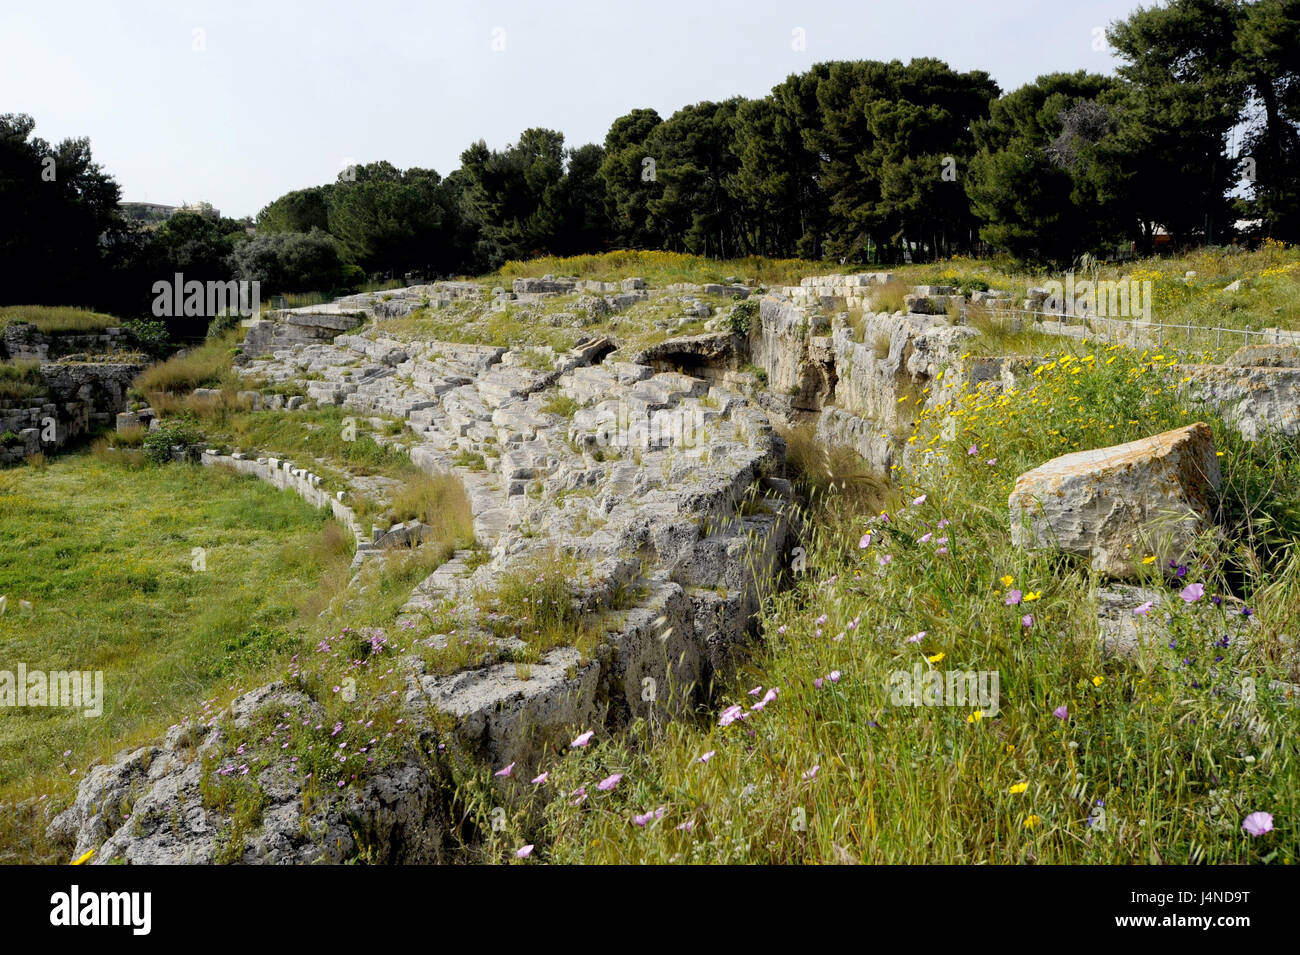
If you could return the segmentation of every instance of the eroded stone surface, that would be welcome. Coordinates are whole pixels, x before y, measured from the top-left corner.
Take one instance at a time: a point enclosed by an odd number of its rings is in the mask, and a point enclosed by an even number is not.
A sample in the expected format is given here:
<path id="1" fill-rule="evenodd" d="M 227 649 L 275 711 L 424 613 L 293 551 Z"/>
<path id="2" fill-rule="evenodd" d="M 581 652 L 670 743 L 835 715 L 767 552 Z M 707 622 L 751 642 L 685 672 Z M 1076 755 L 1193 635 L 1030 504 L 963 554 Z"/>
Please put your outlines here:
<path id="1" fill-rule="evenodd" d="M 1064 455 L 1020 476 L 1009 498 L 1012 539 L 1017 546 L 1058 549 L 1090 558 L 1093 569 L 1117 578 L 1133 577 L 1138 560 L 1150 553 L 1162 560 L 1182 560 L 1196 536 L 1209 525 L 1210 496 L 1222 481 L 1210 427 L 1202 422 L 1125 444 Z"/>

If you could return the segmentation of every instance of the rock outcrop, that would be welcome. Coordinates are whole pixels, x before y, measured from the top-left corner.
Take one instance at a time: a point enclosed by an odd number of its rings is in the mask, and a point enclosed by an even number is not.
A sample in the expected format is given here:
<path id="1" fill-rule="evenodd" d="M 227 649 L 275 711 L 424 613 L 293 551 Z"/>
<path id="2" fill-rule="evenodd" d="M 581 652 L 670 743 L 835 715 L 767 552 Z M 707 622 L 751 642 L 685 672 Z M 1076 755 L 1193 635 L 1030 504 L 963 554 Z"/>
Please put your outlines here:
<path id="1" fill-rule="evenodd" d="M 1209 527 L 1211 498 L 1222 480 L 1210 427 L 1202 422 L 1122 445 L 1064 455 L 1020 476 L 1009 498 L 1012 540 L 1017 546 L 1056 549 L 1090 558 L 1092 569 L 1115 578 L 1133 577 L 1143 557 L 1153 554 L 1161 561 L 1184 559 L 1197 535 Z"/>

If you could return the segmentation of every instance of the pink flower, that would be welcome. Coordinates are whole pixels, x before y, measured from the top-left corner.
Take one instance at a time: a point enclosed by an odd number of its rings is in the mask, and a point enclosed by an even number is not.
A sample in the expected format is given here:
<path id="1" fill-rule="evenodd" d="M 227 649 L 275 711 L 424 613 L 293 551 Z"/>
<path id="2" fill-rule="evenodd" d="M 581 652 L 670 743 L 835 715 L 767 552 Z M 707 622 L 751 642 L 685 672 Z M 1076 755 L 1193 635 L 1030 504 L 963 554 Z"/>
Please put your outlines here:
<path id="1" fill-rule="evenodd" d="M 620 773 L 616 773 L 607 777 L 596 785 L 599 791 L 609 791 L 616 787 L 624 776 Z"/>
<path id="2" fill-rule="evenodd" d="M 997 464 L 997 457 L 988 459 L 986 463 L 991 466 Z"/>
<path id="3" fill-rule="evenodd" d="M 1273 818 L 1271 814 L 1263 811 L 1257 811 L 1248 815 L 1243 821 L 1242 828 L 1249 834 L 1256 837 L 1264 835 L 1273 830 Z"/>
<path id="4" fill-rule="evenodd" d="M 1034 618 L 1031 614 L 1027 614 L 1022 617 L 1022 626 L 1025 628 L 1029 628 L 1033 626 L 1034 622 Z"/>
<path id="5" fill-rule="evenodd" d="M 823 679 L 820 677 L 818 677 L 813 680 L 813 684 L 815 688 L 820 690 L 823 685 Z"/>
<path id="6" fill-rule="evenodd" d="M 926 534 L 919 538 L 919 542 L 923 543 L 927 543 L 931 540 L 932 536 L 932 532 L 927 532 Z"/>
<path id="7" fill-rule="evenodd" d="M 1067 705 L 1062 705 L 1053 710 L 1053 715 L 1057 718 L 1063 720 L 1068 720 L 1069 716 Z"/>
<path id="8" fill-rule="evenodd" d="M 913 506 L 918 506 L 924 503 L 927 499 L 927 495 L 923 494 L 912 500 Z"/>
<path id="9" fill-rule="evenodd" d="M 516 858 L 525 859 L 530 856 L 535 847 L 535 844 L 527 844 L 517 850 L 514 854 Z"/>
<path id="10" fill-rule="evenodd" d="M 976 444 L 972 444 L 967 450 L 968 456 L 975 456 L 978 452 L 978 447 Z"/>
<path id="11" fill-rule="evenodd" d="M 1005 601 L 1005 605 L 1012 606 L 1018 605 L 1022 602 L 1023 595 L 1022 591 L 1016 589 L 1008 591 Z"/>
<path id="12" fill-rule="evenodd" d="M 864 533 L 861 538 L 858 545 L 860 549 L 865 549 L 870 546 L 872 538 L 870 533 Z"/>
<path id="13" fill-rule="evenodd" d="M 725 727 L 739 719 L 743 718 L 743 713 L 740 705 L 733 705 L 726 708 L 720 715 L 719 724 L 720 727 Z"/>
<path id="14" fill-rule="evenodd" d="M 1180 593 L 1180 596 L 1186 603 L 1191 604 L 1200 600 L 1204 595 L 1204 585 L 1201 583 L 1193 583 L 1184 588 Z"/>
<path id="15" fill-rule="evenodd" d="M 917 644 L 921 643 L 924 638 L 927 634 L 927 631 L 921 631 L 906 639 L 908 643 L 912 643 Z"/>
<path id="16" fill-rule="evenodd" d="M 494 777 L 511 777 L 515 763 L 513 762 L 494 773 Z"/>
<path id="17" fill-rule="evenodd" d="M 815 763 L 812 768 L 802 774 L 802 779 L 809 780 L 815 778 L 819 769 L 819 765 Z"/>
<path id="18" fill-rule="evenodd" d="M 949 553 L 949 549 L 945 546 L 941 546 L 936 550 L 936 554 L 941 555 L 945 555 Z"/>
<path id="19" fill-rule="evenodd" d="M 688 820 L 675 827 L 676 830 L 689 832 L 693 830 L 694 826 L 694 820 Z"/>
<path id="20" fill-rule="evenodd" d="M 531 782 L 538 785 L 545 783 L 548 777 L 548 772 L 543 772 L 532 779 Z"/>
<path id="21" fill-rule="evenodd" d="M 832 670 L 829 675 L 829 678 L 832 683 L 838 683 L 840 679 L 841 675 L 840 671 L 836 670 Z"/>
<path id="22" fill-rule="evenodd" d="M 1133 610 L 1133 615 L 1143 616 L 1147 615 L 1153 607 L 1154 602 L 1149 600 L 1141 604 Z"/>
<path id="23" fill-rule="evenodd" d="M 708 763 L 711 759 L 716 753 L 716 751 L 709 751 L 697 758 L 697 762 L 704 763 Z"/>
<path id="24" fill-rule="evenodd" d="M 571 742 L 571 747 L 578 748 L 584 747 L 588 745 L 594 735 L 594 731 L 589 730 L 581 734 Z"/>
<path id="25" fill-rule="evenodd" d="M 748 695 L 753 696 L 757 696 L 761 693 L 763 689 L 762 685 L 759 685 L 748 691 Z"/>
<path id="26" fill-rule="evenodd" d="M 944 518 L 939 521 L 937 526 L 940 530 L 946 527 L 951 523 L 948 519 Z"/>
<path id="27" fill-rule="evenodd" d="M 886 554 L 878 558 L 879 563 L 882 567 L 886 566 L 892 562 L 893 557 L 889 554 Z"/>

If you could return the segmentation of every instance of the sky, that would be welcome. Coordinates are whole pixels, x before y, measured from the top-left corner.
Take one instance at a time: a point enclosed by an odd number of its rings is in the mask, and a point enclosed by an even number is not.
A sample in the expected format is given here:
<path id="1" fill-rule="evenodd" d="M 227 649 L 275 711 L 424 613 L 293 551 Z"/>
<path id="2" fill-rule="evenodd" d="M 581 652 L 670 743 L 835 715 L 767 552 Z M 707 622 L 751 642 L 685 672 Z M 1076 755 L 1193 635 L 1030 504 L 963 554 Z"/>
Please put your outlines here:
<path id="1" fill-rule="evenodd" d="M 668 0 L 522 2 L 384 0 L 107 2 L 103 0 L 4 0 L 0 5 L 0 112 L 28 113 L 37 121 L 34 134 L 50 141 L 88 136 L 95 159 L 121 184 L 123 200 L 177 204 L 209 201 L 226 216 L 250 215 L 289 190 L 330 182 L 347 165 L 378 160 L 451 172 L 465 148 L 479 138 L 500 149 L 531 126 L 559 129 L 570 146 L 602 141 L 611 121 L 637 107 L 652 107 L 665 117 L 686 104 L 740 95 L 759 98 L 789 75 L 826 60 L 940 58 L 958 70 L 985 69 L 1007 92 L 1044 73 L 1084 69 L 1108 74 L 1118 64 L 1099 32 L 1141 4 L 1127 0 L 860 0 L 856 2 Z"/>

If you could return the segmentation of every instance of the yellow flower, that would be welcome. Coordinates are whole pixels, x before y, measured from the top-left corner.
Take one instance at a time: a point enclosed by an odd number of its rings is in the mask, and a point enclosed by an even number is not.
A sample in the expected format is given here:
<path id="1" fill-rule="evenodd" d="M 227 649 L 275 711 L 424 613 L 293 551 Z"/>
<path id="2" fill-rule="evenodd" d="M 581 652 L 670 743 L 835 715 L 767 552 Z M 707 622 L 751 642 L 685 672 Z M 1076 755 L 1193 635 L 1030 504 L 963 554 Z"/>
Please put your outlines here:
<path id="1" fill-rule="evenodd" d="M 1103 677 L 1099 675 L 1092 678 L 1092 682 L 1095 687 L 1099 687 L 1103 682 Z"/>
<path id="2" fill-rule="evenodd" d="M 72 865 L 82 865 L 95 855 L 96 849 L 91 849 L 86 852 L 70 863 Z"/>
<path id="3" fill-rule="evenodd" d="M 1025 819 L 1025 827 L 1032 829 L 1041 823 L 1041 820 L 1039 816 L 1032 814 Z"/>
<path id="4" fill-rule="evenodd" d="M 1153 555 L 1144 558 L 1142 564 L 1149 565 L 1155 562 L 1157 558 Z"/>
<path id="5" fill-rule="evenodd" d="M 1014 576 L 1008 575 L 1003 576 L 999 579 L 1003 585 L 1008 587 L 1012 585 L 1015 580 Z"/>
<path id="6" fill-rule="evenodd" d="M 1038 600 L 1041 598 L 1041 592 L 1034 592 L 1032 591 L 1024 595 L 1023 600 L 1025 602 L 1030 602 Z"/>
<path id="7" fill-rule="evenodd" d="M 968 724 L 978 722 L 983 719 L 983 714 L 982 710 L 977 709 L 970 714 L 967 719 Z"/>
<path id="8" fill-rule="evenodd" d="M 1006 752 L 1009 754 L 1013 754 L 1015 751 L 1015 744 L 1006 744 Z"/>
<path id="9" fill-rule="evenodd" d="M 1021 782 L 1011 786 L 1007 791 L 1011 794 L 1018 794 L 1027 790 L 1028 786 L 1028 782 Z"/>
<path id="10" fill-rule="evenodd" d="M 945 656 L 945 652 L 940 652 L 932 656 L 927 657 L 928 662 L 933 664 L 940 662 Z"/>

